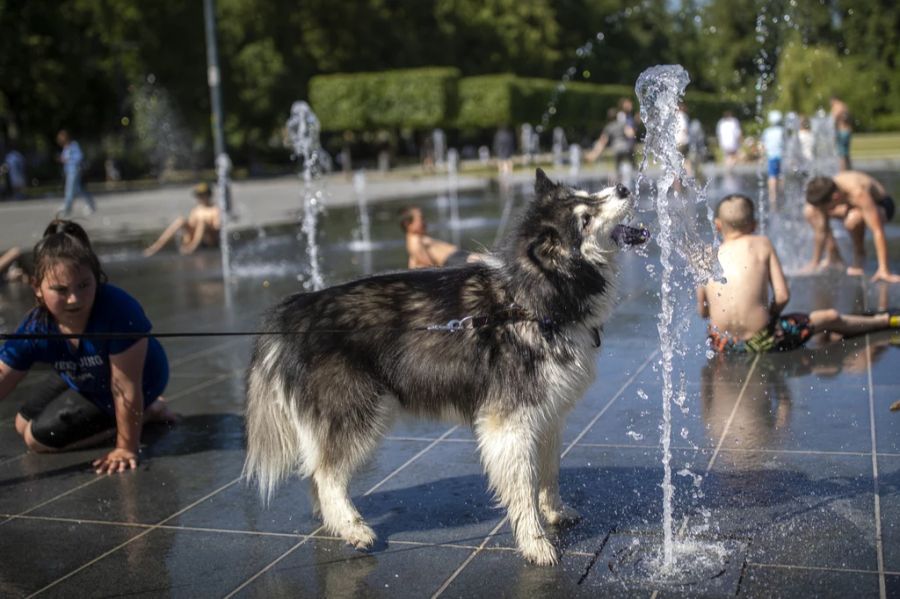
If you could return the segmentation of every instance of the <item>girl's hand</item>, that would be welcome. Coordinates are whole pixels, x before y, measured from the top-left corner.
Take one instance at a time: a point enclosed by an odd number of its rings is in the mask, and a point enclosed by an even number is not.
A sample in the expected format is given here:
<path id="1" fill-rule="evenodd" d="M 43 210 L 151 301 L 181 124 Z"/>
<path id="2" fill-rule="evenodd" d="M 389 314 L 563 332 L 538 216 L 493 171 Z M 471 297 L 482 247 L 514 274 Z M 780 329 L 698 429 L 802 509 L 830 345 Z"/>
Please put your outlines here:
<path id="1" fill-rule="evenodd" d="M 107 455 L 92 462 L 96 474 L 110 474 L 123 472 L 130 469 L 136 469 L 138 462 L 138 454 L 127 449 L 116 448 Z"/>

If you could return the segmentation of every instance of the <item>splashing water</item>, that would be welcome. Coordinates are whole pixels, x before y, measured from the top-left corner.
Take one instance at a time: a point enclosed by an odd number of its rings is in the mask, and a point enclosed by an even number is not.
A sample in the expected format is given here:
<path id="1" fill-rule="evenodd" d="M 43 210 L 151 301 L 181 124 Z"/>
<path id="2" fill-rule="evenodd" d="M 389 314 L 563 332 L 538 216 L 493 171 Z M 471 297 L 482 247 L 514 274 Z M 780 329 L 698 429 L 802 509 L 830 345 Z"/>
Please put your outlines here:
<path id="1" fill-rule="evenodd" d="M 458 196 L 459 184 L 458 178 L 459 158 L 458 151 L 454 148 L 450 148 L 447 152 L 448 194 L 450 213 L 450 224 L 452 235 L 452 240 L 455 245 L 459 246 L 461 242 L 460 217 Z"/>
<path id="2" fill-rule="evenodd" d="M 660 165 L 663 171 L 656 183 L 655 204 L 660 230 L 657 236 L 663 270 L 661 278 L 661 308 L 657 326 L 661 344 L 663 388 L 663 421 L 661 427 L 662 461 L 664 466 L 663 495 L 663 518 L 664 538 L 660 568 L 668 571 L 674 569 L 674 556 L 672 505 L 674 493 L 671 462 L 672 402 L 683 404 L 683 394 L 676 398 L 673 383 L 673 358 L 676 353 L 683 356 L 686 350 L 681 340 L 689 319 L 679 319 L 675 325 L 676 291 L 678 286 L 673 277 L 677 258 L 684 264 L 678 268 L 689 275 L 689 291 L 712 278 L 721 279 L 721 268 L 718 263 L 716 245 L 703 242 L 698 232 L 695 210 L 688 200 L 690 188 L 699 201 L 705 201 L 705 190 L 698 187 L 695 181 L 684 175 L 684 157 L 678 152 L 676 142 L 678 105 L 690 79 L 687 72 L 679 65 L 658 65 L 645 70 L 638 78 L 636 88 L 641 116 L 647 130 L 644 142 L 645 154 L 640 168 L 642 179 L 649 158 Z"/>
<path id="3" fill-rule="evenodd" d="M 351 243 L 351 249 L 362 252 L 362 264 L 364 274 L 371 274 L 372 270 L 372 254 L 373 244 L 371 238 L 371 226 L 369 214 L 367 206 L 367 185 L 364 171 L 360 170 L 353 174 L 353 184 L 358 206 L 358 219 L 359 223 L 358 234 L 358 238 Z"/>
<path id="4" fill-rule="evenodd" d="M 304 184 L 303 201 L 304 209 L 302 231 L 307 241 L 307 254 L 309 262 L 309 279 L 304 286 L 313 290 L 321 290 L 324 286 L 319 263 L 318 246 L 316 236 L 318 216 L 321 210 L 322 191 L 312 191 L 312 180 L 321 174 L 323 167 L 319 135 L 320 127 L 318 119 L 308 104 L 302 100 L 293 103 L 289 119 L 286 125 L 294 153 L 294 158 L 302 161 L 302 176 Z"/>
<path id="5" fill-rule="evenodd" d="M 755 119 L 761 131 L 765 123 L 763 112 L 764 97 L 769 87 L 772 77 L 767 61 L 768 55 L 764 45 L 769 35 L 767 23 L 766 7 L 763 3 L 755 21 L 755 39 L 760 46 L 759 50 L 754 60 L 758 72 L 758 76 L 755 84 L 756 98 L 755 106 L 756 112 Z M 768 220 L 767 215 L 769 204 L 767 182 L 765 153 L 762 152 L 757 164 L 757 177 L 758 191 L 757 212 L 760 234 L 766 234 Z"/>
<path id="6" fill-rule="evenodd" d="M 230 174 L 232 163 L 227 153 L 222 153 L 217 157 L 215 162 L 217 177 L 217 201 L 220 211 L 220 247 L 223 270 L 223 277 L 226 282 L 230 279 L 231 273 L 229 240 L 228 235 L 228 222 L 231 210 L 230 191 Z"/>

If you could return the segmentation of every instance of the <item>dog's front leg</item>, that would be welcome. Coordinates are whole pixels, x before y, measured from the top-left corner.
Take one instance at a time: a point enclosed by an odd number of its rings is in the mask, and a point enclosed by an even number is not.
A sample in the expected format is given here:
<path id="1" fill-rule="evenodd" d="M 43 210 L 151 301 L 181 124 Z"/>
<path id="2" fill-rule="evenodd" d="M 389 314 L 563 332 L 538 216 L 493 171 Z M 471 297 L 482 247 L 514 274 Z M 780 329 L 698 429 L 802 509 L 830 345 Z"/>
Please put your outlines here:
<path id="1" fill-rule="evenodd" d="M 547 537 L 540 520 L 538 505 L 538 445 L 539 431 L 534 430 L 534 423 L 539 417 L 519 412 L 505 415 L 487 414 L 479 416 L 474 426 L 482 458 L 491 486 L 501 503 L 506 507 L 518 546 L 524 557 L 538 565 L 555 565 L 558 561 L 557 550 Z"/>
<path id="2" fill-rule="evenodd" d="M 581 515 L 574 509 L 564 504 L 561 499 L 559 489 L 560 449 L 561 430 L 562 422 L 550 424 L 542 438 L 539 451 L 540 455 L 540 479 L 539 502 L 540 511 L 549 525 L 557 525 L 577 521 Z"/>

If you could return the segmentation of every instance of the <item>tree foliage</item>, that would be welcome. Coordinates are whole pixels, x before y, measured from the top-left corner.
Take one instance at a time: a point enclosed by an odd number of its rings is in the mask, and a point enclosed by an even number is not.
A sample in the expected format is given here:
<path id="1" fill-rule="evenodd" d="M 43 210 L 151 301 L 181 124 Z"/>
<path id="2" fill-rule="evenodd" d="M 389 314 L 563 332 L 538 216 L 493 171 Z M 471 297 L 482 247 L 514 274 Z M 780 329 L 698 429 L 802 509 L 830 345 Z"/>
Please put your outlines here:
<path id="1" fill-rule="evenodd" d="M 237 163 L 280 148 L 281 131 L 292 101 L 310 98 L 310 80 L 317 75 L 443 67 L 458 69 L 463 80 L 493 73 L 510 73 L 523 81 L 533 77 L 568 85 L 581 82 L 632 87 L 638 74 L 652 64 L 681 63 L 691 75 L 690 92 L 706 92 L 745 107 L 738 115 L 749 119 L 757 113 L 757 103 L 809 111 L 831 93 L 845 94 L 860 129 L 897 121 L 900 102 L 900 4 L 891 0 L 823 0 L 816 2 L 769 0 L 562 0 L 427 0 L 289 1 L 217 0 L 216 10 L 227 145 Z M 156 169 L 154 127 L 143 126 L 158 118 L 178 129 L 166 135 L 181 147 L 182 163 L 211 164 L 211 140 L 202 3 L 177 0 L 134 2 L 114 0 L 0 0 L 0 145 L 12 138 L 34 154 L 49 155 L 57 128 L 71 128 L 89 151 L 110 153 L 144 171 Z M 360 91 L 351 89 L 334 101 L 346 107 L 350 116 Z M 595 114 L 560 115 L 559 119 L 597 119 Z M 416 117 L 407 127 L 425 126 L 433 120 Z M 163 103 L 146 103 L 149 97 L 165 98 Z M 488 102 L 483 109 L 486 113 L 499 109 Z M 537 85 L 531 96 L 546 94 Z M 364 127 L 381 126 L 369 118 Z"/>

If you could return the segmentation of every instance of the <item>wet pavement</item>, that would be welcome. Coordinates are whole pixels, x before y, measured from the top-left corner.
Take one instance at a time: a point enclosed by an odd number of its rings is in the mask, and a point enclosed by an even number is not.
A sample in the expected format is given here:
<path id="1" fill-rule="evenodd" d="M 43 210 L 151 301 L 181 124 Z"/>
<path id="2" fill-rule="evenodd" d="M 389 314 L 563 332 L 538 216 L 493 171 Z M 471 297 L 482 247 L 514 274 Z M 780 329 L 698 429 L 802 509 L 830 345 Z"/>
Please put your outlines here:
<path id="1" fill-rule="evenodd" d="M 353 500 L 380 538 L 371 553 L 358 553 L 322 531 L 311 511 L 305 481 L 294 479 L 279 489 L 269 508 L 239 479 L 243 458 L 243 372 L 249 359 L 249 338 L 180 338 L 164 340 L 173 374 L 166 396 L 183 418 L 177 425 L 145 428 L 139 471 L 98 478 L 87 465 L 103 448 L 49 456 L 26 453 L 12 425 L 18 403 L 49 373 L 35 370 L 0 408 L 0 596 L 342 597 L 347 596 L 455 597 L 900 596 L 900 415 L 887 410 L 900 396 L 900 334 L 880 333 L 840 344 L 776 356 L 709 360 L 702 350 L 704 324 L 685 311 L 687 354 L 677 362 L 684 373 L 685 406 L 673 410 L 673 463 L 675 490 L 675 533 L 724 548 L 727 558 L 715 572 L 700 571 L 676 584 L 655 582 L 629 573 L 627 562 L 633 548 L 658 546 L 662 537 L 661 390 L 656 315 L 659 309 L 657 254 L 652 250 L 624 255 L 619 307 L 606 327 L 596 380 L 567 421 L 560 478 L 562 497 L 584 516 L 575 526 L 552 531 L 563 553 L 559 567 L 529 566 L 516 554 L 505 514 L 493 505 L 469 430 L 440 422 L 400 419 L 370 462 L 352 479 Z M 292 231 L 238 239 L 234 253 L 239 279 L 224 286 L 217 252 L 181 258 L 171 253 L 141 261 L 132 250 L 106 250 L 102 258 L 112 281 L 140 298 L 157 332 L 247 330 L 255 327 L 260 311 L 301 286 L 303 248 Z M 334 210 L 323 216 L 323 269 L 331 284 L 369 272 L 403 268 L 406 256 L 397 235 L 396 204 L 371 206 L 373 252 L 353 250 L 354 209 Z M 459 193 L 460 228 L 449 228 L 447 197 L 424 205 L 435 236 L 458 239 L 468 249 L 491 244 L 522 200 L 516 187 L 489 197 Z M 792 278 L 792 312 L 833 305 L 846 312 L 900 304 L 900 285 L 889 287 L 834 274 Z M 0 289 L 0 329 L 14 326 L 31 302 L 29 289 L 10 284 Z M 900 236 L 894 224 L 889 231 L 893 264 L 900 264 Z"/>

